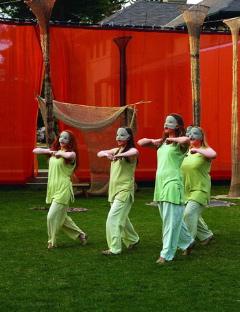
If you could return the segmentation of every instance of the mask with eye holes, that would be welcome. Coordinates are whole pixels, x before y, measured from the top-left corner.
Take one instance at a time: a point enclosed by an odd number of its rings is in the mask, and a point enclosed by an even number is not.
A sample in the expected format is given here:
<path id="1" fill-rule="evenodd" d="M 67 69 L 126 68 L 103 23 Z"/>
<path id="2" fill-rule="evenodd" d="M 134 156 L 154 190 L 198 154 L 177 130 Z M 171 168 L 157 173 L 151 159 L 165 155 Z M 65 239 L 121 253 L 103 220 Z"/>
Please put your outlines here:
<path id="1" fill-rule="evenodd" d="M 164 124 L 164 128 L 172 129 L 176 129 L 178 126 L 177 120 L 172 116 L 170 115 L 168 116 L 167 116 Z"/>
<path id="2" fill-rule="evenodd" d="M 120 128 L 117 130 L 116 139 L 118 141 L 127 141 L 130 137 L 130 135 L 129 134 L 125 128 Z"/>
<path id="3" fill-rule="evenodd" d="M 188 126 L 186 130 L 186 136 L 189 137 L 190 137 L 191 131 L 193 127 L 192 126 Z"/>
<path id="4" fill-rule="evenodd" d="M 203 138 L 203 134 L 200 128 L 198 127 L 192 127 L 191 132 L 190 130 L 190 134 L 189 136 L 190 140 L 202 140 Z"/>
<path id="5" fill-rule="evenodd" d="M 59 143 L 62 144 L 68 144 L 70 141 L 70 136 L 68 132 L 64 131 L 62 132 L 61 133 L 59 137 Z"/>

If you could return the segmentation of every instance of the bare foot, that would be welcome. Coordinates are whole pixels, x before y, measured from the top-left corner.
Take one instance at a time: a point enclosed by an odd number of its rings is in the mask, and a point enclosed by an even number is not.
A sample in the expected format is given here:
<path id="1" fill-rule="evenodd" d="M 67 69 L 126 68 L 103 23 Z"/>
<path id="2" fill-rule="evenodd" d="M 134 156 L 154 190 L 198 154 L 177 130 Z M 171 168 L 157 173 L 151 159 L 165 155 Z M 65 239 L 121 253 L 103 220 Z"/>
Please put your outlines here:
<path id="1" fill-rule="evenodd" d="M 205 246 L 209 244 L 214 238 L 213 234 L 212 236 L 211 236 L 204 240 L 199 243 L 204 246 Z"/>
<path id="2" fill-rule="evenodd" d="M 55 248 L 55 247 L 57 247 L 51 244 L 53 243 L 48 243 L 48 248 L 47 246 L 48 250 Z"/>
<path id="3" fill-rule="evenodd" d="M 165 258 L 164 258 L 160 256 L 157 260 L 156 263 L 160 265 L 167 263 L 166 262 Z"/>
<path id="4" fill-rule="evenodd" d="M 103 249 L 102 254 L 106 256 L 112 256 L 117 255 L 119 254 L 113 253 L 109 250 L 104 250 Z"/>
<path id="5" fill-rule="evenodd" d="M 81 245 L 85 246 L 87 244 L 88 236 L 86 233 L 80 233 L 78 237 L 80 241 Z"/>
<path id="6" fill-rule="evenodd" d="M 129 250 L 135 249 L 140 242 L 140 240 L 138 240 L 138 241 L 134 243 L 129 245 L 127 248 Z"/>
<path id="7" fill-rule="evenodd" d="M 188 248 L 183 251 L 182 255 L 187 256 L 191 254 L 193 249 L 194 249 L 195 245 L 195 241 L 194 241 L 187 247 Z"/>

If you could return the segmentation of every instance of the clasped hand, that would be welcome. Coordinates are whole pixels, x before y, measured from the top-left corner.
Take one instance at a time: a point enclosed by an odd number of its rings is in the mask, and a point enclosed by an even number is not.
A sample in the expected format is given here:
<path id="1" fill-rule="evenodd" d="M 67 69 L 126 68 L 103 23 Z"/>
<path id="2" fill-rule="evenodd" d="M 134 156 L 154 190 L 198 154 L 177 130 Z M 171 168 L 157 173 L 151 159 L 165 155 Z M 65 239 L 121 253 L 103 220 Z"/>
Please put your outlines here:
<path id="1" fill-rule="evenodd" d="M 50 153 L 51 155 L 56 157 L 57 158 L 58 158 L 62 156 L 62 152 L 60 151 L 50 151 Z"/>
<path id="2" fill-rule="evenodd" d="M 123 155 L 122 157 L 121 154 L 116 154 L 118 155 L 108 155 L 107 158 L 112 161 L 116 161 L 120 159 L 122 159 Z"/>
<path id="3" fill-rule="evenodd" d="M 190 148 L 190 153 L 193 154 L 197 153 L 198 151 L 198 149 L 196 148 Z"/>

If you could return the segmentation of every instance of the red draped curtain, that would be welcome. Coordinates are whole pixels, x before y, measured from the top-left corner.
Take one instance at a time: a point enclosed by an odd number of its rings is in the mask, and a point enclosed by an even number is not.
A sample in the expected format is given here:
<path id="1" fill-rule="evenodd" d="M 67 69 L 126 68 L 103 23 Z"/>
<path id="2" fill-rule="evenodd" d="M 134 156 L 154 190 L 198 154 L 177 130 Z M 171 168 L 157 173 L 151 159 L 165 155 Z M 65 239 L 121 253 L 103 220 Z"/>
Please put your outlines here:
<path id="1" fill-rule="evenodd" d="M 127 103 L 133 103 L 142 100 L 149 100 L 153 103 L 138 106 L 138 131 L 135 138 L 148 137 L 158 137 L 162 135 L 163 122 L 166 115 L 172 112 L 182 113 L 187 127 L 192 121 L 192 112 L 190 78 L 190 64 L 188 35 L 184 33 L 124 30 L 107 30 L 92 28 L 51 27 L 52 47 L 51 51 L 52 77 L 54 95 L 57 100 L 81 104 L 102 106 L 119 105 L 119 51 L 113 39 L 118 37 L 131 36 L 126 50 L 127 68 Z M 232 59 L 231 36 L 223 34 L 202 34 L 200 55 L 201 73 L 202 126 L 206 131 L 209 144 L 218 151 L 218 158 L 213 162 L 212 175 L 216 178 L 230 178 L 230 148 L 231 73 Z M 138 180 L 154 180 L 156 165 L 156 152 L 148 149 L 140 149 L 141 155 L 136 175 Z M 81 160 L 79 175 L 83 179 L 88 178 L 88 155 L 83 136 L 77 131 Z M 111 148 L 108 143 L 108 139 L 104 138 L 106 142 L 106 148 Z"/>
<path id="2" fill-rule="evenodd" d="M 36 143 L 37 104 L 35 97 L 40 91 L 42 71 L 42 60 L 40 47 L 36 30 L 34 26 L 1 24 L 0 22 L 0 183 L 24 183 L 33 175 L 34 163 L 34 158 L 32 150 Z"/>
<path id="3" fill-rule="evenodd" d="M 161 137 L 164 119 L 167 113 L 176 112 L 182 114 L 187 125 L 191 123 L 192 114 L 191 99 L 188 35 L 184 33 L 126 30 L 105 30 L 100 28 L 66 27 L 51 27 L 51 73 L 55 100 L 89 105 L 106 106 L 119 106 L 119 51 L 113 39 L 118 37 L 131 36 L 126 50 L 127 68 L 127 103 L 133 103 L 142 100 L 148 100 L 153 102 L 138 106 L 138 128 L 136 139 L 143 137 Z M 33 175 L 34 159 L 32 152 L 36 139 L 37 104 L 35 100 L 35 95 L 40 93 L 42 69 L 42 56 L 35 26 L 0 24 L 0 115 L 1 119 L 0 128 L 0 183 L 9 183 L 24 182 Z M 230 147 L 232 54 L 231 39 L 230 35 L 222 34 L 202 34 L 200 54 L 201 77 L 202 127 L 206 130 L 208 142 L 218 153 L 218 158 L 213 162 L 212 175 L 216 178 L 230 178 Z M 147 149 L 140 149 L 141 154 L 137 172 L 137 180 L 154 180 L 156 165 L 156 153 Z M 86 140 L 88 136 L 83 136 L 78 130 L 74 130 L 77 136 L 81 159 L 78 174 L 82 180 L 89 179 L 89 164 Z M 104 148 L 111 148 L 109 142 L 114 141 L 115 133 L 109 133 L 102 138 L 106 144 Z M 60 128 L 66 127 L 61 123 Z"/>

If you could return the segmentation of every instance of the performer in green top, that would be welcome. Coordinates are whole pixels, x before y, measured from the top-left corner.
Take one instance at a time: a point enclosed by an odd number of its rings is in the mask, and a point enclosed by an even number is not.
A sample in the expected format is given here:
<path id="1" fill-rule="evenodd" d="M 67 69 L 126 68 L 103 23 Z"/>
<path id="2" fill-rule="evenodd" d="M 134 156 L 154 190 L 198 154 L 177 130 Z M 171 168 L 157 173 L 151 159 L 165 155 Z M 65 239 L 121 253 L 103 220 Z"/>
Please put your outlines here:
<path id="1" fill-rule="evenodd" d="M 190 253 L 194 244 L 194 240 L 191 236 L 183 220 L 184 207 L 183 184 L 180 169 L 183 160 L 187 149 L 187 146 L 183 144 L 188 140 L 184 137 L 185 133 L 183 120 L 181 116 L 177 114 L 171 114 L 165 118 L 163 137 L 159 139 L 152 139 L 144 138 L 138 141 L 139 146 L 157 147 L 157 168 L 155 184 L 154 199 L 158 204 L 159 209 L 163 222 L 163 247 L 157 262 L 158 264 L 162 264 L 173 259 L 178 247 L 183 250 L 186 255 Z"/>
<path id="2" fill-rule="evenodd" d="M 69 205 L 70 201 L 74 201 L 74 196 L 72 186 L 71 177 L 76 167 L 76 161 L 77 149 L 74 136 L 69 130 L 65 130 L 56 139 L 51 148 L 35 148 L 32 153 L 39 154 L 45 154 L 50 156 L 49 161 L 49 167 L 46 203 L 51 204 L 47 217 L 48 237 L 48 250 L 57 247 L 56 242 L 56 236 L 61 228 L 71 239 L 79 239 L 82 244 L 85 245 L 87 241 L 87 236 L 72 220 L 67 214 L 67 209 Z"/>
<path id="3" fill-rule="evenodd" d="M 201 215 L 204 208 L 208 203 L 210 198 L 211 181 L 209 173 L 210 172 L 211 162 L 216 156 L 216 152 L 211 148 L 207 144 L 203 130 L 199 127 L 194 126 L 194 127 L 189 128 L 188 134 L 190 141 L 189 151 L 183 161 L 181 169 L 184 178 L 185 198 L 186 206 L 184 214 L 184 220 L 191 234 L 194 238 L 197 237 L 203 245 L 209 244 L 213 237 L 213 233 L 208 228 Z"/>
<path id="4" fill-rule="evenodd" d="M 128 215 L 134 201 L 134 189 L 135 181 L 134 176 L 137 163 L 138 151 L 135 147 L 133 135 L 131 128 L 120 128 L 117 130 L 116 139 L 118 147 L 113 149 L 100 151 L 97 155 L 99 157 L 107 157 L 111 162 L 108 200 L 111 204 L 111 208 L 108 214 L 106 225 L 106 234 L 108 249 L 101 252 L 105 255 L 116 255 L 121 253 L 122 249 L 122 242 L 130 249 L 134 248 L 139 242 L 139 237 L 129 219 Z"/>

